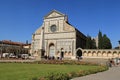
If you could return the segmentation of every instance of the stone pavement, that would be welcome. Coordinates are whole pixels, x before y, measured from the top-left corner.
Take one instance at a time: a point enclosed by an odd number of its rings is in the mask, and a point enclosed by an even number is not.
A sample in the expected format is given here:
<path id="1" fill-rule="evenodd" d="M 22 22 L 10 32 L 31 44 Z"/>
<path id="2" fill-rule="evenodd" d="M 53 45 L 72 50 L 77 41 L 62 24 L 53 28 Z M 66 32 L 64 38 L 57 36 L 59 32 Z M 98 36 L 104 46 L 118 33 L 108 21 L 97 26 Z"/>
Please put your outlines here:
<path id="1" fill-rule="evenodd" d="M 119 66 L 115 66 L 111 68 L 109 68 L 109 70 L 102 72 L 98 73 L 85 76 L 72 79 L 70 80 L 120 80 L 120 64 Z"/>

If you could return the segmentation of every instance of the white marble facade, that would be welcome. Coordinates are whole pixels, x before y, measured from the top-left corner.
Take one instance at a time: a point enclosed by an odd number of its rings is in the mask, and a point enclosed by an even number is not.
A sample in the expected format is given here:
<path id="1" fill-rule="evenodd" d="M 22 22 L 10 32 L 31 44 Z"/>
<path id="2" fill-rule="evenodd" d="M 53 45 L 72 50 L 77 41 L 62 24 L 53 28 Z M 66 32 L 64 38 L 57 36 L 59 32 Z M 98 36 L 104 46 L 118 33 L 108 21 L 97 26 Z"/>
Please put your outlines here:
<path id="1" fill-rule="evenodd" d="M 60 57 L 61 57 L 61 52 L 63 52 L 63 53 L 62 57 L 68 59 L 72 59 L 76 58 L 76 54 L 75 52 L 77 47 L 75 46 L 77 45 L 76 42 L 76 37 L 77 39 L 76 35 L 80 35 L 78 34 L 76 34 L 76 29 L 68 23 L 68 17 L 66 15 L 59 12 L 55 10 L 52 11 L 44 17 L 44 21 L 42 25 L 42 26 L 39 27 L 32 36 L 32 45 L 31 47 L 32 53 L 35 57 L 40 55 L 38 51 L 39 51 L 39 48 L 40 50 L 42 45 L 42 50 L 43 48 L 45 52 L 44 55 L 51 56 L 51 57 L 54 56 L 55 58 Z M 41 39 L 41 36 L 42 28 L 45 28 L 43 29 L 44 35 L 43 39 Z M 43 40 L 42 42 L 44 43 L 40 44 L 41 40 Z M 82 34 L 84 38 L 82 40 L 86 37 Z M 81 35 L 81 33 L 79 34 Z"/>

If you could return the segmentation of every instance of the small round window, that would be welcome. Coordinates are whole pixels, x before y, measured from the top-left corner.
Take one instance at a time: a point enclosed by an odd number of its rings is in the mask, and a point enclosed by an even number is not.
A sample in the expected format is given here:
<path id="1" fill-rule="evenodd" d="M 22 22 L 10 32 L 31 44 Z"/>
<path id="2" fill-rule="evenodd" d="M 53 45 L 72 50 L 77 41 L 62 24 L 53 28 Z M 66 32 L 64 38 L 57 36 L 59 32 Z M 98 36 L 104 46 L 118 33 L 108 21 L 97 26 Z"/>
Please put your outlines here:
<path id="1" fill-rule="evenodd" d="M 50 28 L 52 32 L 55 32 L 56 30 L 56 25 L 52 25 Z"/>

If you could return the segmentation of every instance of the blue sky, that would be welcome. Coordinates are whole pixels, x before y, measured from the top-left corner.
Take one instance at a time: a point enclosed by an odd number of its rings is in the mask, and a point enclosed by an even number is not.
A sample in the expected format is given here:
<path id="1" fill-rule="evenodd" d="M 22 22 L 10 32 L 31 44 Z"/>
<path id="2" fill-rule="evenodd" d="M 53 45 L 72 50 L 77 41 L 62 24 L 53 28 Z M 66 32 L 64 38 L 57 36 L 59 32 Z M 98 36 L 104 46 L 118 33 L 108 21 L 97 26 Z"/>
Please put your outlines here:
<path id="1" fill-rule="evenodd" d="M 112 43 L 113 47 L 118 46 L 118 40 L 120 40 L 120 0 L 0 0 L 0 40 L 9 40 L 22 42 L 26 42 L 26 40 L 30 40 L 28 41 L 31 42 L 31 37 L 35 30 L 41 26 L 43 22 L 43 17 L 49 13 L 50 11 L 54 9 L 68 15 L 69 22 L 75 27 L 79 30 L 86 35 L 89 35 L 93 37 L 96 37 L 100 29 L 102 32 L 102 33 L 107 35 L 110 39 Z"/>

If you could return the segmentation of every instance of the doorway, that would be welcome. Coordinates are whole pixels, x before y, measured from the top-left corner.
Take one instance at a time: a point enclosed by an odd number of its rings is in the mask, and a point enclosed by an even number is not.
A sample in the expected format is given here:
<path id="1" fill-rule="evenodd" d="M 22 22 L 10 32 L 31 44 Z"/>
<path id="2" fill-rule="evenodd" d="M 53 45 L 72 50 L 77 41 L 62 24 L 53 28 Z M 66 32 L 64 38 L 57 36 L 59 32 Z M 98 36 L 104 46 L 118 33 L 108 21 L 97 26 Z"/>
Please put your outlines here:
<path id="1" fill-rule="evenodd" d="M 49 47 L 49 57 L 51 57 L 55 56 L 55 47 L 53 43 L 51 43 Z"/>

